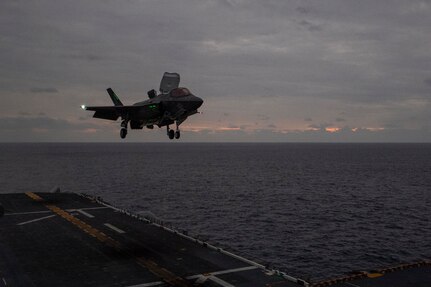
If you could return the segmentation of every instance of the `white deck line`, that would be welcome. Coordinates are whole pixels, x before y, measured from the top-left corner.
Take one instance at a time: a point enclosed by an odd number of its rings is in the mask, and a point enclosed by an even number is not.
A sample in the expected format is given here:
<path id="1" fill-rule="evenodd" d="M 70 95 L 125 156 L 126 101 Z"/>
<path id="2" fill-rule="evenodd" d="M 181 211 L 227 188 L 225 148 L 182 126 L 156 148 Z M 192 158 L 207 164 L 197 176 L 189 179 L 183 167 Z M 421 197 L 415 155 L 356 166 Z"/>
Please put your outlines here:
<path id="1" fill-rule="evenodd" d="M 88 213 L 81 209 L 76 209 L 76 212 L 78 212 L 85 216 L 89 218 L 93 218 L 96 216 L 92 216 L 94 215 Z"/>
<path id="2" fill-rule="evenodd" d="M 3 214 L 6 216 L 21 215 L 35 214 L 48 213 L 52 213 L 52 211 L 48 210 L 42 210 L 44 211 L 39 211 L 27 212 L 23 212 L 11 213 L 7 213 Z"/>
<path id="3" fill-rule="evenodd" d="M 126 232 L 109 223 L 104 223 L 105 226 L 121 234 L 126 233 Z"/>
<path id="4" fill-rule="evenodd" d="M 210 272 L 209 272 L 205 274 L 214 275 L 220 275 L 224 274 L 240 272 L 249 270 L 258 269 L 258 267 L 256 266 L 245 266 L 247 267 L 229 269 L 220 271 Z M 185 279 L 196 279 L 205 275 L 199 274 L 195 275 L 189 276 Z"/>
<path id="5" fill-rule="evenodd" d="M 146 283 L 135 285 L 131 285 L 126 287 L 148 287 L 161 285 L 165 283 L 166 282 L 157 281 L 156 282 Z"/>
<path id="6" fill-rule="evenodd" d="M 232 285 L 227 282 L 226 282 L 219 278 L 215 277 L 215 275 L 219 275 L 223 274 L 240 272 L 259 268 L 255 266 L 246 266 L 246 267 L 230 269 L 206 273 L 204 273 L 208 275 L 199 274 L 193 275 L 186 277 L 188 280 L 201 278 L 203 277 L 211 280 L 222 286 L 227 287 L 234 287 L 234 285 Z M 153 282 L 145 283 L 135 285 L 127 286 L 128 287 L 145 287 L 156 286 L 160 285 L 165 284 L 165 282 L 157 281 Z"/>
<path id="7" fill-rule="evenodd" d="M 66 209 L 66 211 L 71 211 L 86 210 L 91 210 L 106 209 L 110 207 L 104 206 L 100 207 L 100 206 L 98 207 L 94 207 L 80 208 Z"/>
<path id="8" fill-rule="evenodd" d="M 54 214 L 52 215 L 51 215 L 35 219 L 19 223 L 16 225 L 23 225 L 39 221 L 53 217 L 57 216 Z"/>

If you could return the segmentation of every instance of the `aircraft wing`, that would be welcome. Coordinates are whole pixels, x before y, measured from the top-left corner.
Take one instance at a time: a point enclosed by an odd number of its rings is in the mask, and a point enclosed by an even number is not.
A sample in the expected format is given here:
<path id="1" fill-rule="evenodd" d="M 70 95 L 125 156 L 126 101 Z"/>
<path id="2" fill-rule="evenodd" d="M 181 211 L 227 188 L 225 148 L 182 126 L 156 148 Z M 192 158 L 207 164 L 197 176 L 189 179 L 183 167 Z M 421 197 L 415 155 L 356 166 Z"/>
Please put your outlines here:
<path id="1" fill-rule="evenodd" d="M 116 121 L 120 117 L 125 117 L 128 115 L 132 115 L 137 113 L 150 114 L 148 115 L 154 114 L 155 111 L 159 111 L 159 104 L 148 104 L 144 105 L 120 106 L 82 106 L 83 110 L 95 111 L 93 117 L 103 119 Z"/>

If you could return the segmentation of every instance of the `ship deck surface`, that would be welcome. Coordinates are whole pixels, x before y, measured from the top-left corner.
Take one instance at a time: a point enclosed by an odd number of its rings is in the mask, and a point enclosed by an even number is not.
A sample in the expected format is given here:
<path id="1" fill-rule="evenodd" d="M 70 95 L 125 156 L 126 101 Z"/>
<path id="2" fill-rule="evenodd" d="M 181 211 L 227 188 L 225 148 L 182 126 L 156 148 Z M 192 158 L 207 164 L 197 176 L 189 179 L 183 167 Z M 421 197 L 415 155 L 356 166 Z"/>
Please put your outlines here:
<path id="1" fill-rule="evenodd" d="M 428 261 L 348 275 L 311 284 L 278 271 L 270 270 L 259 264 L 165 226 L 160 222 L 134 215 L 87 196 L 70 193 L 28 193 L 0 194 L 0 201 L 6 213 L 0 219 L 0 286 L 130 286 L 137 287 L 164 286 L 222 286 L 226 287 L 281 286 L 298 286 L 302 285 L 318 287 L 325 286 L 349 287 L 354 286 L 364 287 L 385 286 L 431 286 L 431 263 Z"/>
<path id="2" fill-rule="evenodd" d="M 201 286 L 277 286 L 299 286 L 295 283 L 275 274 L 268 275 L 266 270 L 258 264 L 161 225 L 126 213 L 113 207 L 77 194 L 67 193 L 27 193 L 25 194 L 0 194 L 0 200 L 5 210 L 5 215 L 0 220 L 0 286 L 137 286 L 192 286 L 197 283 Z"/>

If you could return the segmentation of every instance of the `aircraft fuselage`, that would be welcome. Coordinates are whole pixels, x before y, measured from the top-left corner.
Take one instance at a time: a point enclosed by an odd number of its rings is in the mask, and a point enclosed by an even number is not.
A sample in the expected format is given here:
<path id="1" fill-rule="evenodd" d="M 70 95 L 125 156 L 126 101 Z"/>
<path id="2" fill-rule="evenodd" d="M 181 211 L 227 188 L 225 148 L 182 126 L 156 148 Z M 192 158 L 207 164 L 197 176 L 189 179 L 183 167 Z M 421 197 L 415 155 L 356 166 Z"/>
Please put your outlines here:
<path id="1" fill-rule="evenodd" d="M 179 138 L 180 134 L 179 125 L 192 115 L 198 113 L 197 109 L 203 104 L 203 100 L 190 92 L 187 88 L 179 87 L 180 76 L 176 73 L 165 73 L 160 84 L 160 92 L 157 96 L 156 90 L 152 90 L 148 92 L 149 99 L 127 106 L 122 103 L 112 89 L 108 88 L 107 91 L 115 106 L 81 106 L 86 110 L 95 111 L 93 117 L 103 119 L 116 121 L 120 116 L 122 120 L 120 134 L 121 138 L 125 138 L 127 134 L 127 129 L 130 122 L 130 129 L 141 129 L 145 126 L 151 129 L 156 125 L 157 127 L 167 126 L 167 133 L 170 139 Z M 169 125 L 176 123 L 175 131 L 170 129 Z"/>

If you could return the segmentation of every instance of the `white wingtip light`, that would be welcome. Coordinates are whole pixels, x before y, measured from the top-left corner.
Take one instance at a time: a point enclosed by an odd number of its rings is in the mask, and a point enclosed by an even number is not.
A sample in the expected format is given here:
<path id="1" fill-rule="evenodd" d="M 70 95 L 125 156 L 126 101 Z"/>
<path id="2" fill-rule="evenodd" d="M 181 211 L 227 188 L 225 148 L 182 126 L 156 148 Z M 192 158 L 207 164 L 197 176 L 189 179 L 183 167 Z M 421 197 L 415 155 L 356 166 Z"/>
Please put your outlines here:
<path id="1" fill-rule="evenodd" d="M 81 105 L 81 108 L 84 110 L 86 110 L 86 106 L 85 105 Z"/>

